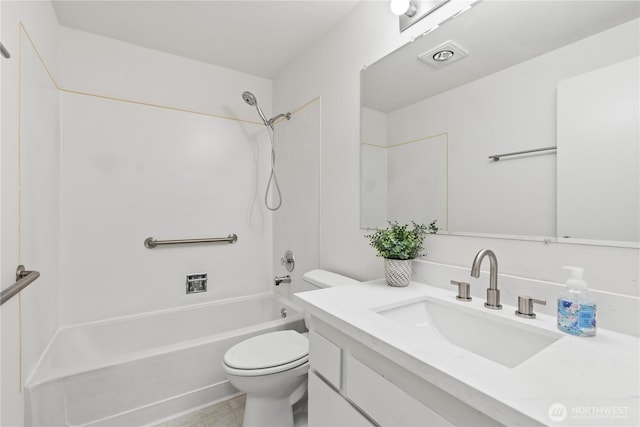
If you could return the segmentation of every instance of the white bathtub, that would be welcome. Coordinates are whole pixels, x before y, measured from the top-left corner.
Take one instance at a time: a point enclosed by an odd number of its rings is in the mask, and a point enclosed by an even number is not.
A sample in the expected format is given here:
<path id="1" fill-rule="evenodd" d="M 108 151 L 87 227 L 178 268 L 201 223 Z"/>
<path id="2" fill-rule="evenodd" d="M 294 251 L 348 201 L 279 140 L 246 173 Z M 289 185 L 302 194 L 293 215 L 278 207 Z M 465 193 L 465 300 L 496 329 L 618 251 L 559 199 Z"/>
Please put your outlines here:
<path id="1" fill-rule="evenodd" d="M 57 332 L 34 373 L 25 386 L 25 424 L 46 426 L 61 425 L 79 426 L 83 425 L 136 426 L 149 424 L 187 410 L 231 397 L 238 392 L 226 379 L 222 366 L 222 357 L 227 349 L 246 338 L 269 331 L 288 329 L 304 330 L 303 313 L 289 302 L 272 293 L 247 297 L 237 298 L 178 309 L 119 318 L 62 328 Z M 286 309 L 286 318 L 281 317 L 282 308 Z"/>

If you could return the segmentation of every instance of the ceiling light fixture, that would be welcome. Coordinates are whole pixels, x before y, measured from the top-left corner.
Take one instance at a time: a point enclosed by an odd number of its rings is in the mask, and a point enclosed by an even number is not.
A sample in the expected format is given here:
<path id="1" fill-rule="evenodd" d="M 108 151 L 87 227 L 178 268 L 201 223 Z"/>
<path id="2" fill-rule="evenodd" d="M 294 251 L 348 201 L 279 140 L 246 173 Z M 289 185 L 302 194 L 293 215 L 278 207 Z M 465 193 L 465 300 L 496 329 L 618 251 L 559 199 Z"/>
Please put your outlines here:
<path id="1" fill-rule="evenodd" d="M 463 48 L 453 41 L 449 40 L 419 55 L 418 58 L 422 61 L 435 68 L 440 68 L 462 59 L 468 55 L 468 51 Z"/>
<path id="2" fill-rule="evenodd" d="M 408 17 L 411 17 L 415 15 L 417 8 L 412 0 L 391 0 L 390 5 L 391 12 L 396 15 L 400 16 L 404 15 Z"/>
<path id="3" fill-rule="evenodd" d="M 450 59 L 454 56 L 454 52 L 450 50 L 442 50 L 437 52 L 432 56 L 433 60 L 438 62 L 442 62 L 446 61 Z"/>
<path id="4" fill-rule="evenodd" d="M 403 31 L 422 19 L 451 0 L 434 0 L 426 1 L 404 0 L 391 0 L 390 4 L 391 12 L 399 17 L 399 30 Z"/>

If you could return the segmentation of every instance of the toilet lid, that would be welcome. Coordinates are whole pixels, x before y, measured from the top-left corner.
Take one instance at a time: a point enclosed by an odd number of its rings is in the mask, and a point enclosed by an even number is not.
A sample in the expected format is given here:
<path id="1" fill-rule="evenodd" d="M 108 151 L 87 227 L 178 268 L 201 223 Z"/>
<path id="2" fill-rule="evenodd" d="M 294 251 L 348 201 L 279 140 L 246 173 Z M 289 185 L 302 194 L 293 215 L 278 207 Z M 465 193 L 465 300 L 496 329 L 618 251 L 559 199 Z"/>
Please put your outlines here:
<path id="1" fill-rule="evenodd" d="M 233 346 L 224 354 L 224 363 L 228 366 L 238 369 L 260 369 L 284 365 L 307 356 L 309 351 L 308 339 L 296 331 L 290 330 L 285 330 L 259 335 L 248 339 Z"/>

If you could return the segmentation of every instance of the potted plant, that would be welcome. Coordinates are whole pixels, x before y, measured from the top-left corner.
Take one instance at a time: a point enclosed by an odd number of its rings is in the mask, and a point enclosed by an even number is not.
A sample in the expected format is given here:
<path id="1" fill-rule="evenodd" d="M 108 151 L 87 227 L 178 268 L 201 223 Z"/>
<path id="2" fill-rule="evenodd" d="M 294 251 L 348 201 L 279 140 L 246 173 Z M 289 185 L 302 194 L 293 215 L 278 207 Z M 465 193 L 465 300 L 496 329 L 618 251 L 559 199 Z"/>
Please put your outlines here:
<path id="1" fill-rule="evenodd" d="M 391 286 L 403 287 L 408 285 L 411 279 L 412 269 L 412 265 L 411 260 L 419 256 L 423 247 L 424 239 L 428 233 L 435 234 L 438 230 L 435 220 L 428 226 L 411 222 L 413 228 L 410 229 L 408 224 L 401 225 L 396 222 L 389 221 L 389 227 L 384 229 L 378 229 L 372 234 L 364 236 L 370 240 L 370 245 L 376 249 L 377 255 L 385 259 L 385 276 L 387 283 Z"/>

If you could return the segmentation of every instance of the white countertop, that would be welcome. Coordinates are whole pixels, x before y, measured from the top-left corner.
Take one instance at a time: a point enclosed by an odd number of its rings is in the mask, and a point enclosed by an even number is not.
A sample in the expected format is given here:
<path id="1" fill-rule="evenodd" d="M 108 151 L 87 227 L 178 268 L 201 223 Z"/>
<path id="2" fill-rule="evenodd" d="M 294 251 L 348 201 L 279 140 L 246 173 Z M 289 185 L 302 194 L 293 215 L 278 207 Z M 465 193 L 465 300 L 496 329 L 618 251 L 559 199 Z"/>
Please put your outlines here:
<path id="1" fill-rule="evenodd" d="M 475 297 L 471 302 L 455 301 L 455 292 L 413 282 L 406 288 L 389 287 L 383 279 L 364 283 L 295 294 L 295 301 L 309 313 L 343 332 L 377 352 L 403 366 L 410 371 L 505 425 L 530 425 L 537 422 L 547 425 L 638 425 L 640 414 L 639 338 L 599 328 L 596 337 L 575 337 L 556 330 L 556 317 L 540 313 L 536 319 L 522 319 L 514 315 L 516 307 L 505 305 L 502 310 L 489 310 L 483 307 L 484 299 Z M 387 318 L 371 310 L 420 299 L 424 297 L 449 301 L 462 305 L 469 310 L 479 310 L 483 316 L 496 316 L 516 322 L 524 328 L 538 328 L 549 333 L 562 334 L 560 339 L 515 367 L 510 368 L 457 347 L 435 334 L 418 334 L 417 329 Z M 564 421 L 556 423 L 549 417 L 549 409 L 556 404 L 562 404 L 569 413 Z M 509 351 L 509 343 L 505 343 L 505 351 Z"/>

